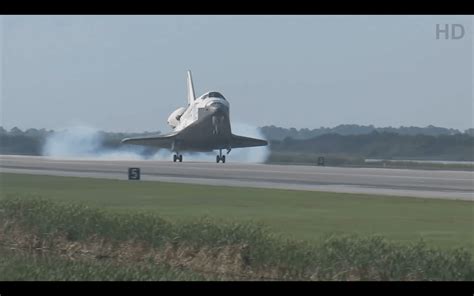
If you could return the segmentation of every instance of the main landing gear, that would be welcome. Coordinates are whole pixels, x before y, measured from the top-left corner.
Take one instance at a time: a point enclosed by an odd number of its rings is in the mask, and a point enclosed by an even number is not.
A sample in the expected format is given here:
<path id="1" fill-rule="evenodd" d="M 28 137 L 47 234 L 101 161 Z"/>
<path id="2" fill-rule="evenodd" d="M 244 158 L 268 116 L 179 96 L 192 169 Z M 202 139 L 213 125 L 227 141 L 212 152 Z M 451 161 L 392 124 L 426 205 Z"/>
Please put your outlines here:
<path id="1" fill-rule="evenodd" d="M 182 162 L 183 157 L 182 156 L 181 154 L 177 155 L 179 154 L 174 154 L 173 157 L 173 162 L 180 161 L 178 162 Z"/>
<path id="2" fill-rule="evenodd" d="M 225 163 L 226 158 L 225 155 L 222 155 L 222 149 L 219 149 L 219 155 L 216 156 L 216 163 L 220 163 L 218 162 L 222 161 L 222 163 Z"/>

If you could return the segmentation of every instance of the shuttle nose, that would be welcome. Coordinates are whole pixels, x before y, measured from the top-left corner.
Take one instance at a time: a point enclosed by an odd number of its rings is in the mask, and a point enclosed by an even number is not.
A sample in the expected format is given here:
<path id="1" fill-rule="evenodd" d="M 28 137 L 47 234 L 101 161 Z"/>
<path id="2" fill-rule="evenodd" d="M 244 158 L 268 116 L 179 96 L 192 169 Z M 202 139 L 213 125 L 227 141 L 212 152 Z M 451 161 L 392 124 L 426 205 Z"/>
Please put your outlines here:
<path id="1" fill-rule="evenodd" d="M 217 135 L 221 133 L 225 128 L 225 118 L 228 117 L 228 113 L 229 111 L 227 106 L 219 102 L 211 102 L 207 107 L 207 108 L 211 114 L 212 124 L 213 130 L 213 134 Z"/>
<path id="2" fill-rule="evenodd" d="M 225 105 L 219 102 L 213 102 L 207 106 L 209 110 L 211 113 L 216 115 L 221 114 L 228 114 L 228 107 Z"/>

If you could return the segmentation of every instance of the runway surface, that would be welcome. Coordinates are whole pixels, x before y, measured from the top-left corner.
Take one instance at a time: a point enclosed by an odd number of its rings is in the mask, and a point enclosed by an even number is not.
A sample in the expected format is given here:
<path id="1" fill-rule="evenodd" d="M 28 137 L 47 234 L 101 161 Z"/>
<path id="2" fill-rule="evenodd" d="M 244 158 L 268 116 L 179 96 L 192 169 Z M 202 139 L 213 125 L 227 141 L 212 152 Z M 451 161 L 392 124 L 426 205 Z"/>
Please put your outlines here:
<path id="1" fill-rule="evenodd" d="M 474 172 L 462 171 L 442 171 L 368 168 L 349 168 L 287 165 L 272 165 L 237 163 L 228 162 L 224 164 L 212 162 L 190 162 L 174 163 L 170 161 L 134 160 L 112 160 L 60 159 L 31 156 L 11 156 L 1 155 L 0 160 L 0 172 L 16 173 L 117 179 L 126 180 L 128 176 L 127 171 L 129 167 L 140 167 L 142 180 L 149 181 L 163 181 L 200 184 L 301 190 L 357 193 L 428 198 L 454 199 L 474 201 Z"/>

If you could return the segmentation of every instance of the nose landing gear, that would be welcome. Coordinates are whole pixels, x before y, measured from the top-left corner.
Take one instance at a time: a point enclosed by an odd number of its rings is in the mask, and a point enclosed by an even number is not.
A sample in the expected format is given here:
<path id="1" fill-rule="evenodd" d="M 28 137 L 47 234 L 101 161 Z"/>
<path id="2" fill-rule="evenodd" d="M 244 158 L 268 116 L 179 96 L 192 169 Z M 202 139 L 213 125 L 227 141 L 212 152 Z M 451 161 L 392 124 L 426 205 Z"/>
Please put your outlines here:
<path id="1" fill-rule="evenodd" d="M 179 154 L 174 154 L 173 157 L 173 162 L 180 161 L 178 162 L 182 162 L 183 157 L 182 156 L 181 154 L 177 155 Z"/>
<path id="2" fill-rule="evenodd" d="M 222 155 L 222 149 L 219 149 L 219 155 L 216 156 L 216 163 L 220 163 L 218 162 L 222 161 L 222 163 L 225 163 L 226 158 L 225 155 Z"/>

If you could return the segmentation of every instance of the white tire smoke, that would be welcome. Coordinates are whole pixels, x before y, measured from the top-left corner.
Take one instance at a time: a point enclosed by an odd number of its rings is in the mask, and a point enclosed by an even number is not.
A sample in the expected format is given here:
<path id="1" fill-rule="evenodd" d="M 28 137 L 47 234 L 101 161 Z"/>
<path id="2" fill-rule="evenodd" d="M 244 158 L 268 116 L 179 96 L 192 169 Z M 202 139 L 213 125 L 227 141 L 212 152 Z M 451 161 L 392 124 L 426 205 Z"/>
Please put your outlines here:
<path id="1" fill-rule="evenodd" d="M 118 149 L 108 149 L 103 146 L 103 138 L 98 130 L 91 127 L 83 126 L 74 126 L 61 131 L 55 132 L 47 138 L 43 148 L 43 155 L 55 158 L 82 159 L 120 160 L 134 160 L 143 159 L 144 157 L 140 155 L 144 148 L 138 147 L 121 147 Z"/>
<path id="2" fill-rule="evenodd" d="M 47 138 L 43 148 L 43 155 L 55 158 L 103 160 L 140 160 L 149 159 L 156 160 L 171 161 L 173 153 L 169 150 L 163 149 L 158 150 L 152 157 L 147 157 L 143 154 L 145 147 L 130 145 L 121 145 L 117 148 L 108 148 L 104 147 L 104 139 L 100 131 L 94 128 L 86 126 L 74 126 L 61 131 L 55 132 Z M 264 163 L 269 155 L 269 147 L 251 147 L 249 148 L 242 148 L 232 149 L 231 153 L 227 156 L 227 162 Z M 232 133 L 239 135 L 264 139 L 263 135 L 258 128 L 247 124 L 236 123 L 232 125 Z M 214 162 L 216 153 L 191 153 L 183 152 L 183 161 L 195 161 Z"/>

